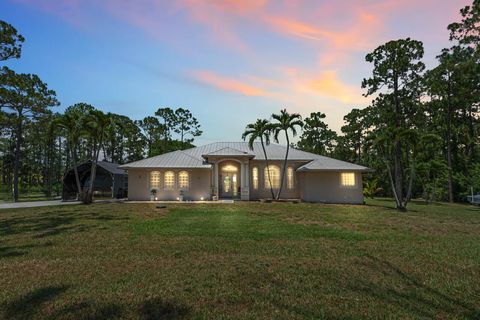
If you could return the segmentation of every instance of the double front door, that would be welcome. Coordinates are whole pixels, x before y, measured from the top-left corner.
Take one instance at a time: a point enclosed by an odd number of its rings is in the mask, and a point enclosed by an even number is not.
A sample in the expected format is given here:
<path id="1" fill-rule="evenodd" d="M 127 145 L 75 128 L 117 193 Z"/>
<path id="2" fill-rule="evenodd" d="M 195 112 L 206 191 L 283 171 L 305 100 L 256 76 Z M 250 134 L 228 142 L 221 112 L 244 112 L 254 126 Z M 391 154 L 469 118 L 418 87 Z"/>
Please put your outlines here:
<path id="1" fill-rule="evenodd" d="M 234 198 L 238 197 L 239 191 L 239 181 L 238 174 L 235 172 L 222 172 L 220 176 L 220 197 L 225 198 Z"/>

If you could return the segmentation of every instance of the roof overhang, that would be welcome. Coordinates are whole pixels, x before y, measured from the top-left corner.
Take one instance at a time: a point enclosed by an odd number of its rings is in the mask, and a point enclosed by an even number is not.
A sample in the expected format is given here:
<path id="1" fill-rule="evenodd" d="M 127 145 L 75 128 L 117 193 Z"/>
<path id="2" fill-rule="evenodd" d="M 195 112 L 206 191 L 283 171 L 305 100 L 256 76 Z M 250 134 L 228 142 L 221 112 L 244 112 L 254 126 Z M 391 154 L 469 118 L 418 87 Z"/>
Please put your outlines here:
<path id="1" fill-rule="evenodd" d="M 303 168 L 301 167 L 296 170 L 298 172 L 353 172 L 368 173 L 372 173 L 376 171 L 376 170 L 369 168 L 362 169 L 358 168 L 353 169 L 345 168 L 331 168 L 317 169 Z"/>
<path id="2" fill-rule="evenodd" d="M 205 159 L 212 158 L 243 158 L 252 159 L 256 156 L 252 154 L 245 154 L 241 155 L 237 154 L 230 154 L 232 155 L 227 154 L 223 155 L 209 154 L 205 154 L 201 157 Z"/>

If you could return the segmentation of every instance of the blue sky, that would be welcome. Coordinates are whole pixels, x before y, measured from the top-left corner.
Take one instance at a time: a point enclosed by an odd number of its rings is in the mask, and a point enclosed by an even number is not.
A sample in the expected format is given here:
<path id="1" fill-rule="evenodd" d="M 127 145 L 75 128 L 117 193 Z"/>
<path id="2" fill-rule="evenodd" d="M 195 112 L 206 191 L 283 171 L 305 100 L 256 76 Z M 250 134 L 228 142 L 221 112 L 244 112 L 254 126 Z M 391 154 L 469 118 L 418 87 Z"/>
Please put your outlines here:
<path id="1" fill-rule="evenodd" d="M 327 113 L 327 122 L 334 130 L 339 130 L 344 115 L 353 107 L 365 107 L 369 101 L 361 96 L 360 80 L 370 74 L 371 68 L 364 60 L 365 54 L 384 42 L 393 39 L 409 37 L 424 41 L 427 65 L 433 65 L 440 49 L 449 45 L 446 25 L 458 19 L 458 10 L 470 2 L 461 0 L 416 0 L 301 1 L 235 0 L 213 1 L 189 0 L 170 1 L 146 0 L 3 0 L 0 4 L 0 18 L 14 25 L 26 39 L 21 59 L 6 64 L 18 72 L 36 73 L 56 92 L 62 104 L 59 110 L 78 102 L 90 103 L 100 109 L 125 115 L 137 120 L 153 114 L 158 107 L 185 107 L 190 109 L 201 123 L 204 134 L 196 143 L 239 140 L 246 124 L 284 108 L 306 116 L 315 110 Z"/>

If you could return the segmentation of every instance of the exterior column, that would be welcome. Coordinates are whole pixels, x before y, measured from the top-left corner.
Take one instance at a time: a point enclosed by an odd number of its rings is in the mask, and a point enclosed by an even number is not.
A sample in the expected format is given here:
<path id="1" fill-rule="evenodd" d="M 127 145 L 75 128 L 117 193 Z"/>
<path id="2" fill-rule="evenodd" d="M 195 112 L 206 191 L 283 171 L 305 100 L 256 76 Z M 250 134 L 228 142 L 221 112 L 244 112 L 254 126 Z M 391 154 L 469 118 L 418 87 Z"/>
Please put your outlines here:
<path id="1" fill-rule="evenodd" d="M 242 172 L 241 177 L 242 177 L 241 188 L 241 200 L 249 200 L 249 163 L 248 161 L 246 162 L 242 162 L 241 167 Z"/>
<path id="2" fill-rule="evenodd" d="M 213 185 L 213 191 L 212 198 L 218 200 L 219 193 L 218 178 L 219 180 L 218 171 L 218 163 L 219 162 L 215 161 L 213 171 L 213 180 L 214 178 Z M 215 195 L 216 197 L 217 198 L 213 198 Z"/>

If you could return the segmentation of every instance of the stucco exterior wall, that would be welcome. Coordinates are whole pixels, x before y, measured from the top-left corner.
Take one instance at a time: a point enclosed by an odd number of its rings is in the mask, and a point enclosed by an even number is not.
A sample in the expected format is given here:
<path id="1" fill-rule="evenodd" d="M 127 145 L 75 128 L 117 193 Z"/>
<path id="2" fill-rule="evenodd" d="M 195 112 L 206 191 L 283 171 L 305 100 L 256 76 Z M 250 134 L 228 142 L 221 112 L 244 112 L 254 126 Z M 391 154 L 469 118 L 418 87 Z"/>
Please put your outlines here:
<path id="1" fill-rule="evenodd" d="M 200 200 L 202 197 L 206 200 L 210 199 L 211 195 L 211 170 L 205 169 L 174 169 L 170 170 L 160 169 L 128 169 L 128 200 L 150 200 L 150 192 L 151 188 L 150 183 L 150 171 L 160 171 L 160 188 L 157 189 L 156 197 L 160 200 L 176 200 L 180 195 L 180 190 L 178 187 L 178 173 L 181 171 L 187 171 L 189 174 L 189 188 L 184 190 L 183 191 L 184 200 Z M 164 180 L 164 173 L 167 171 L 173 171 L 175 174 L 175 187 L 171 190 L 165 190 L 163 186 Z"/>
<path id="2" fill-rule="evenodd" d="M 355 179 L 356 183 L 354 187 L 345 187 L 341 186 L 340 176 L 341 172 L 324 172 L 318 171 L 316 172 L 301 172 L 298 181 L 299 179 L 300 196 L 303 201 L 312 202 L 337 203 L 358 204 L 363 204 L 364 200 L 363 195 L 362 174 L 357 172 L 355 175 Z"/>
<path id="3" fill-rule="evenodd" d="M 363 197 L 362 174 L 357 172 L 355 174 L 355 180 L 356 182 L 354 187 L 345 187 L 341 186 L 340 176 L 341 172 L 324 172 L 320 171 L 310 172 L 296 172 L 295 170 L 305 162 L 289 161 L 287 166 L 291 166 L 294 170 L 294 188 L 288 190 L 287 181 L 284 181 L 284 187 L 281 197 L 285 199 L 299 199 L 308 202 L 363 204 Z M 176 200 L 180 193 L 178 186 L 178 173 L 186 170 L 189 174 L 189 188 L 183 191 L 184 200 L 199 200 L 202 198 L 206 200 L 211 199 L 213 183 L 212 178 L 212 171 L 208 169 L 174 169 L 170 170 L 160 169 L 128 169 L 128 196 L 129 200 L 150 200 L 150 171 L 160 171 L 160 186 L 156 195 L 159 200 Z M 271 198 L 270 189 L 265 187 L 264 170 L 266 166 L 265 161 L 259 161 L 251 160 L 248 167 L 249 175 L 249 200 L 255 200 L 266 198 Z M 165 171 L 173 171 L 175 174 L 175 189 L 166 191 L 163 187 Z M 253 186 L 252 170 L 255 166 L 258 170 L 258 187 L 256 190 Z M 283 163 L 282 161 L 270 161 L 269 164 L 277 165 L 281 170 Z"/>
<path id="4" fill-rule="evenodd" d="M 249 164 L 250 183 L 249 187 L 250 195 L 250 200 L 256 200 L 264 198 L 271 198 L 271 192 L 269 187 L 266 188 L 265 177 L 264 171 L 266 167 L 266 162 L 264 161 L 251 160 Z M 281 198 L 288 199 L 300 199 L 300 186 L 298 176 L 298 172 L 295 170 L 307 162 L 287 161 L 287 168 L 292 167 L 294 171 L 293 188 L 289 189 L 287 185 L 287 174 L 286 172 L 281 196 Z M 253 168 L 258 168 L 258 187 L 259 188 L 255 189 L 253 183 Z M 274 165 L 278 166 L 281 172 L 283 165 L 283 161 L 269 161 L 269 165 Z M 274 189 L 275 196 L 278 190 Z"/>

